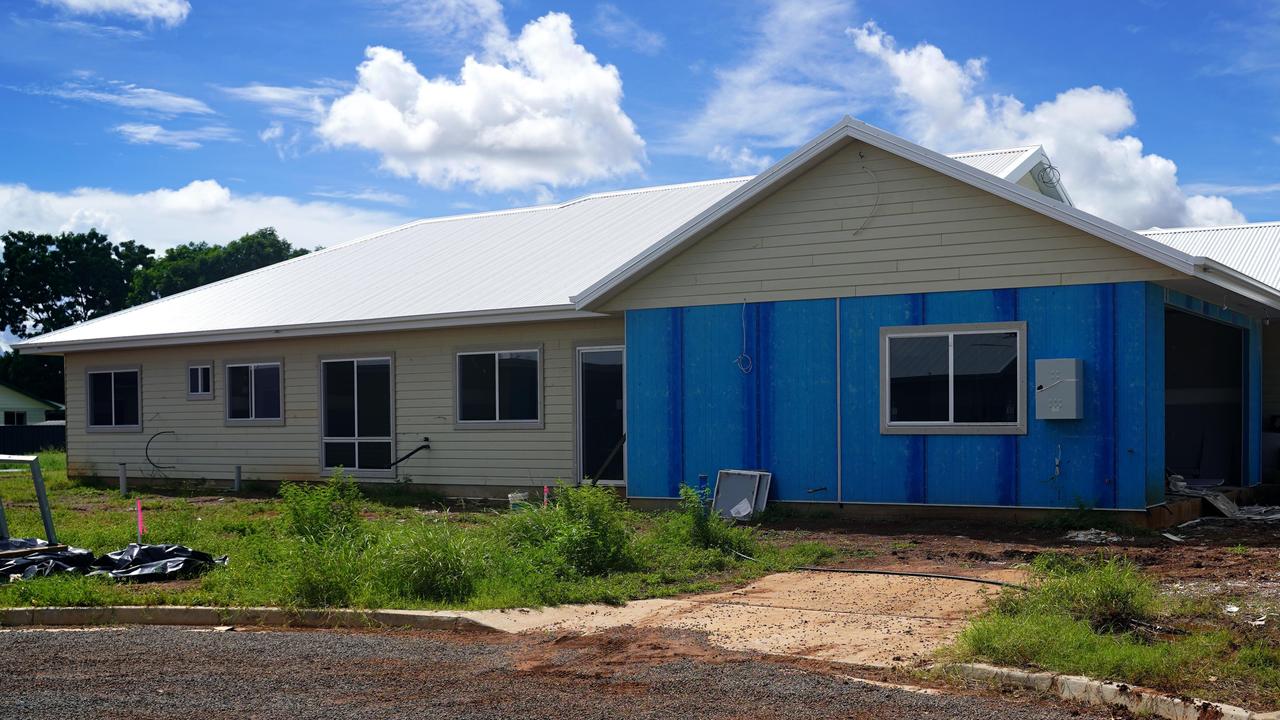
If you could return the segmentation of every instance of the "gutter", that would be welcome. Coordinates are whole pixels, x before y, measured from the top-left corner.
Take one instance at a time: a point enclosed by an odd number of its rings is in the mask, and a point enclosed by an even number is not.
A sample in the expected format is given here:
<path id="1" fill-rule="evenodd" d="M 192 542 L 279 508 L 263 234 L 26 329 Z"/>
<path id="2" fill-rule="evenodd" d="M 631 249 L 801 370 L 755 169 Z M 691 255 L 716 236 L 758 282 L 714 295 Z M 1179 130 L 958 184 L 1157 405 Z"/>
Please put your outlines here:
<path id="1" fill-rule="evenodd" d="M 187 344 L 282 339 L 359 333 L 386 332 L 524 322 L 553 321 L 609 317 L 605 314 L 578 310 L 570 304 L 524 308 L 476 311 L 383 319 L 370 319 L 225 330 L 218 330 L 65 341 L 52 340 L 41 342 L 40 336 L 12 345 L 17 349 L 30 354 L 54 355 L 75 352 L 183 345 Z"/>
<path id="2" fill-rule="evenodd" d="M 1192 258 L 1193 266 L 1190 274 L 1273 310 L 1280 310 L 1280 292 L 1268 285 L 1208 257 L 1200 256 Z"/>

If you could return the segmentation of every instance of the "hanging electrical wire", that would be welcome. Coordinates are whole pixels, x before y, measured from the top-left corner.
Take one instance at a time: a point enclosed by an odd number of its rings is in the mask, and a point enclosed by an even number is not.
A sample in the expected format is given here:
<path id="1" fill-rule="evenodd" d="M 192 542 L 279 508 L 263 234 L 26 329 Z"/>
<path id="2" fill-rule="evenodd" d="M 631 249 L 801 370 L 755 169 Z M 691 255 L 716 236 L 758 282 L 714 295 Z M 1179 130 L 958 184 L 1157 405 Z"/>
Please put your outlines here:
<path id="1" fill-rule="evenodd" d="M 869 213 L 863 217 L 857 228 L 851 232 L 851 236 L 855 236 L 862 230 L 877 211 L 880 200 L 880 190 L 878 177 L 872 170 L 864 165 L 859 168 L 871 177 L 874 184 L 874 198 L 872 207 Z M 860 150 L 859 155 L 860 159 L 865 159 L 865 156 Z"/>
<path id="2" fill-rule="evenodd" d="M 747 304 L 744 299 L 741 308 L 741 328 L 742 342 L 740 354 L 731 362 L 744 374 L 751 373 L 753 366 L 753 359 L 747 352 L 747 337 L 746 310 Z"/>

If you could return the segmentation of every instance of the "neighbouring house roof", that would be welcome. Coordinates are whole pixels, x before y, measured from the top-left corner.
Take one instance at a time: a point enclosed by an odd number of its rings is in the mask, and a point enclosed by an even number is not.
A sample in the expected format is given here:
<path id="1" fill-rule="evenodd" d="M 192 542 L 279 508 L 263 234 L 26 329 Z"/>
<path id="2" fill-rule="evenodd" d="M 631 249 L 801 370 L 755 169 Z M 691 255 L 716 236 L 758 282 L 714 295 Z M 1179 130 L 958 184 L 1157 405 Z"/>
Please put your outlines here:
<path id="1" fill-rule="evenodd" d="M 1189 274 L 1198 273 L 1196 258 L 1077 210 L 1015 183 L 1049 161 L 1039 145 L 942 156 L 849 117 L 760 175 L 594 194 L 559 204 L 421 220 L 17 343 L 29 352 L 54 352 L 209 341 L 239 340 L 591 316 L 592 303 L 639 276 L 646 268 L 809 166 L 819 154 L 848 139 L 860 139 L 1109 240 Z"/>
<path id="2" fill-rule="evenodd" d="M 37 404 L 42 405 L 50 409 L 57 410 L 65 410 L 65 406 L 62 404 L 39 398 L 10 383 L 0 381 L 0 387 L 22 396 Z"/>
<path id="3" fill-rule="evenodd" d="M 1154 228 L 1139 232 L 1144 235 L 1190 255 L 1205 256 L 1273 287 L 1280 288 L 1280 221 L 1248 224 L 1208 227 Z"/>

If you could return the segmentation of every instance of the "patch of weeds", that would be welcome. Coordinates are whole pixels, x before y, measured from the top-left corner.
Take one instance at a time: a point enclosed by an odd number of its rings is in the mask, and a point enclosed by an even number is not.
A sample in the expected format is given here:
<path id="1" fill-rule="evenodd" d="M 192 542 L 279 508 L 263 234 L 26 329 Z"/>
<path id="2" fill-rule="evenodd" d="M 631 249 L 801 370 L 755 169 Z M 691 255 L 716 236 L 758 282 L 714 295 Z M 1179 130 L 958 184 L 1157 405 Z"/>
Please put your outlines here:
<path id="1" fill-rule="evenodd" d="M 906 541 L 897 541 L 892 543 L 890 547 L 894 550 L 899 550 L 899 551 L 911 549 L 918 546 L 918 542 L 911 540 Z"/>
<path id="2" fill-rule="evenodd" d="M 666 516 L 667 526 L 664 530 L 674 540 L 697 548 L 750 555 L 756 551 L 757 542 L 754 529 L 724 518 L 711 508 L 710 490 L 698 490 L 683 484 L 680 488 L 680 499 L 677 512 Z"/>
<path id="3" fill-rule="evenodd" d="M 606 488 L 588 485 L 576 487 L 559 487 L 554 502 L 546 506 L 521 509 L 504 516 L 501 529 L 509 543 L 516 547 L 537 553 L 545 560 L 555 565 L 561 574 L 593 576 L 633 567 L 635 559 L 632 549 L 632 533 L 628 519 L 629 512 L 616 493 Z"/>
<path id="4" fill-rule="evenodd" d="M 492 551 L 478 536 L 450 526 L 446 521 L 398 529 L 383 539 L 376 553 L 375 570 L 380 589 L 386 596 L 415 600 L 448 603 L 463 603 L 471 597 L 484 570 L 485 561 Z"/>
<path id="5" fill-rule="evenodd" d="M 340 468 L 335 468 L 329 479 L 323 483 L 309 484 L 285 483 L 280 486 L 280 495 L 283 500 L 283 515 L 288 531 L 299 538 L 311 541 L 323 541 L 334 535 L 352 534 L 358 531 L 360 523 L 359 508 L 361 493 L 353 478 Z"/>
<path id="6" fill-rule="evenodd" d="M 1233 547 L 1227 548 L 1227 552 L 1237 555 L 1241 555 L 1242 556 L 1250 554 L 1251 550 L 1250 548 L 1242 544 L 1238 544 Z"/>

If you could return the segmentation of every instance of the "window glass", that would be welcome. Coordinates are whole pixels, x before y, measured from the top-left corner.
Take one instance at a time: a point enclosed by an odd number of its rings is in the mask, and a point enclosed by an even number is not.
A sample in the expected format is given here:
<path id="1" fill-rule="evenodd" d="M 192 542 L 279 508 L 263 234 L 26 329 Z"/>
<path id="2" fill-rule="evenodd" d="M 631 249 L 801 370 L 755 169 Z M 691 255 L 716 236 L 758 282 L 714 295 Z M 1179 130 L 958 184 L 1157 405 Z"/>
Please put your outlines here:
<path id="1" fill-rule="evenodd" d="M 324 467 L 333 467 L 356 468 L 356 443 L 349 442 L 324 442 Z"/>
<path id="2" fill-rule="evenodd" d="M 202 392 L 205 393 L 212 393 L 212 367 L 208 366 L 200 367 L 200 373 Z"/>
<path id="3" fill-rule="evenodd" d="M 916 337 L 890 337 L 889 342 L 889 419 L 893 422 L 947 422 L 949 418 L 949 338 L 945 336 L 920 336 Z"/>
<path id="4" fill-rule="evenodd" d="M 499 411 L 498 415 L 500 420 L 538 420 L 538 353 L 534 351 L 498 353 L 498 375 Z"/>
<path id="5" fill-rule="evenodd" d="M 364 469 L 388 469 L 392 460 L 391 455 L 391 443 L 384 441 L 378 442 L 360 441 L 358 445 L 357 467 Z"/>
<path id="6" fill-rule="evenodd" d="M 204 394 L 210 394 L 212 385 L 211 375 L 212 369 L 210 366 L 191 366 L 188 370 L 189 394 L 197 395 Z"/>
<path id="7" fill-rule="evenodd" d="M 88 374 L 89 390 L 89 425 L 94 426 L 110 426 L 114 424 L 113 419 L 114 415 L 112 403 L 112 373 L 105 372 Z"/>
<path id="8" fill-rule="evenodd" d="M 350 361 L 323 362 L 324 410 L 324 435 L 328 437 L 355 437 L 355 381 L 354 362 Z M 325 466 L 333 466 L 327 462 Z"/>
<path id="9" fill-rule="evenodd" d="M 27 425 L 27 415 L 25 411 L 5 411 L 3 417 L 3 425 L 16 426 Z"/>
<path id="10" fill-rule="evenodd" d="M 200 372 L 201 368 L 197 367 L 189 367 L 189 394 L 198 394 L 202 393 Z"/>
<path id="11" fill-rule="evenodd" d="M 457 355 L 458 369 L 459 421 L 492 421 L 496 419 L 495 355 L 491 353 Z"/>
<path id="12" fill-rule="evenodd" d="M 386 360 L 359 361 L 356 366 L 356 382 L 358 386 L 357 428 L 360 437 L 389 437 L 391 433 L 391 383 L 390 362 Z M 362 462 L 361 467 L 369 467 Z"/>
<path id="13" fill-rule="evenodd" d="M 114 424 L 118 426 L 133 426 L 139 424 L 138 372 L 134 371 L 113 373 L 114 397 Z"/>
<path id="14" fill-rule="evenodd" d="M 252 366 L 242 365 L 227 367 L 227 386 L 224 391 L 228 398 L 228 417 L 232 419 L 247 419 L 252 418 Z"/>
<path id="15" fill-rule="evenodd" d="M 280 365 L 273 365 L 258 365 L 253 368 L 253 418 L 258 419 L 281 419 L 280 384 Z"/>
<path id="16" fill-rule="evenodd" d="M 1018 419 L 1018 342 L 1016 332 L 999 333 L 956 334 L 953 341 L 954 383 L 954 421 L 960 423 L 1016 423 Z"/>

